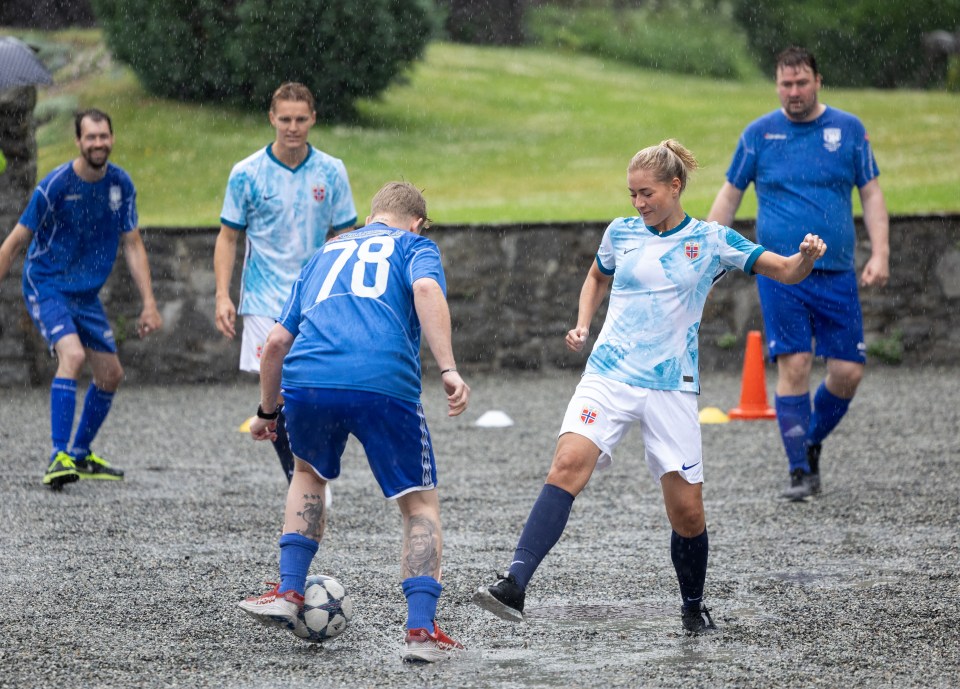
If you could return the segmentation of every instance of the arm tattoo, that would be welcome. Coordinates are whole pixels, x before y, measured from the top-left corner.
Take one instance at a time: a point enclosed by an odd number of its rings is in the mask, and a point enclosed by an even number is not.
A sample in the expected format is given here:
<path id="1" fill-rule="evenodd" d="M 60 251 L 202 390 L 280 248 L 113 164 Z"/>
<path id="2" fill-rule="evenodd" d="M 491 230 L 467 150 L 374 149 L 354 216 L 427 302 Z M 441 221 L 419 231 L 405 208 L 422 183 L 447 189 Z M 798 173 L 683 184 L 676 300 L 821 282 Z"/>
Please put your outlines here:
<path id="1" fill-rule="evenodd" d="M 305 528 L 296 532 L 308 538 L 319 541 L 323 534 L 326 519 L 326 515 L 321 495 L 307 495 L 305 494 L 303 498 L 303 511 L 297 512 L 297 516 L 301 517 L 307 523 Z"/>
<path id="2" fill-rule="evenodd" d="M 414 516 L 409 520 L 404 534 L 401 563 L 402 574 L 403 578 L 422 576 L 432 576 L 436 578 L 439 574 L 439 545 L 438 540 L 439 525 L 424 516 Z"/>

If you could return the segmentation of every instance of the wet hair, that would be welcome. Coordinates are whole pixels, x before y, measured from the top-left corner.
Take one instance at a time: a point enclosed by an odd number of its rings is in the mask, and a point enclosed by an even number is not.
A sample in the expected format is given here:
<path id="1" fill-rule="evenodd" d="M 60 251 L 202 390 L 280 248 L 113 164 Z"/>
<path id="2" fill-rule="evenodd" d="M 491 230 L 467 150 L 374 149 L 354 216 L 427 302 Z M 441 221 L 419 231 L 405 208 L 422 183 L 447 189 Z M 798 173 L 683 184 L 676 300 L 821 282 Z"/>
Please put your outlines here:
<path id="1" fill-rule="evenodd" d="M 81 134 L 81 126 L 83 119 L 88 118 L 95 122 L 107 121 L 110 134 L 113 134 L 112 123 L 110 116 L 104 112 L 95 108 L 89 109 L 82 110 L 75 112 L 75 128 L 76 138 L 80 140 Z"/>
<path id="2" fill-rule="evenodd" d="M 402 218 L 423 218 L 425 228 L 429 226 L 426 201 L 421 192 L 412 184 L 405 182 L 389 182 L 382 187 L 373 198 L 371 205 L 371 216 L 375 216 L 381 213 L 391 214 Z"/>
<path id="3" fill-rule="evenodd" d="M 798 68 L 805 66 L 809 68 L 815 77 L 819 74 L 816 60 L 813 54 L 804 48 L 795 45 L 787 48 L 782 51 L 776 56 L 775 69 L 775 73 L 785 67 Z"/>
<path id="4" fill-rule="evenodd" d="M 658 182 L 669 184 L 674 178 L 678 178 L 681 184 L 680 193 L 685 189 L 688 177 L 691 173 L 699 168 L 699 164 L 691 152 L 674 139 L 667 139 L 654 146 L 643 149 L 633 156 L 628 167 L 628 173 L 638 170 L 646 170 L 654 173 Z"/>
<path id="5" fill-rule="evenodd" d="M 282 101 L 306 102 L 311 112 L 315 111 L 315 100 L 313 95 L 309 89 L 304 84 L 297 82 L 286 82 L 276 89 L 272 97 L 270 107 L 270 112 L 275 112 L 277 103 Z"/>

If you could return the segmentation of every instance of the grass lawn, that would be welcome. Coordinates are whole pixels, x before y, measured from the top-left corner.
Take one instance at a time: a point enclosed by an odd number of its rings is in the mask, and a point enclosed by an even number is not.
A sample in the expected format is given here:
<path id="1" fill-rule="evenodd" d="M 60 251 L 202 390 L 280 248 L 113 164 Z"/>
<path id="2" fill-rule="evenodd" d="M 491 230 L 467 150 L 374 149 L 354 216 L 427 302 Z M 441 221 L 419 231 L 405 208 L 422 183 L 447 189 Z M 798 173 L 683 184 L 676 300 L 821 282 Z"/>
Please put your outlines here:
<path id="1" fill-rule="evenodd" d="M 403 84 L 393 86 L 382 98 L 359 103 L 359 120 L 348 125 L 317 126 L 310 139 L 316 146 L 346 161 L 361 221 L 373 192 L 385 181 L 404 178 L 425 189 L 432 219 L 438 224 L 578 220 L 602 220 L 633 213 L 625 188 L 625 167 L 634 151 L 669 137 L 677 138 L 695 153 L 703 166 L 685 193 L 685 209 L 694 216 L 705 216 L 719 187 L 740 132 L 747 122 L 778 106 L 772 81 L 738 83 L 660 73 L 589 57 L 565 55 L 538 49 L 509 49 L 433 44 Z M 274 138 L 266 116 L 153 98 L 142 90 L 128 69 L 111 65 L 100 50 L 100 63 L 79 76 L 57 73 L 58 85 L 40 90 L 40 108 L 62 111 L 38 131 L 40 175 L 75 155 L 72 127 L 65 105 L 99 106 L 113 115 L 117 137 L 113 160 L 129 171 L 138 187 L 141 225 L 206 226 L 217 225 L 227 176 L 233 164 Z M 960 210 L 960 97 L 940 92 L 823 89 L 823 102 L 858 114 L 868 127 L 882 173 L 881 181 L 892 214 L 914 214 Z M 99 33 L 74 31 L 48 36 L 94 52 Z M 756 203 L 751 189 L 739 216 L 753 217 Z"/>

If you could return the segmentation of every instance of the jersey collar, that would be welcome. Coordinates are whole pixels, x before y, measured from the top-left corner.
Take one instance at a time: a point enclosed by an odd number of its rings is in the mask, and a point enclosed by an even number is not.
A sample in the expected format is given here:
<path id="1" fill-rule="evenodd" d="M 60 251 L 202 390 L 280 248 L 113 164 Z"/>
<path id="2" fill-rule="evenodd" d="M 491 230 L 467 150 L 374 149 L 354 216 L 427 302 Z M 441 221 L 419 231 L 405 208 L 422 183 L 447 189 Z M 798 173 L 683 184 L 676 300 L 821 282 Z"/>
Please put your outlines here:
<path id="1" fill-rule="evenodd" d="M 684 219 L 675 227 L 665 232 L 661 233 L 655 229 L 644 224 L 644 227 L 651 233 L 660 237 L 667 237 L 677 233 L 687 226 L 691 222 L 691 217 L 686 213 Z"/>
<path id="2" fill-rule="evenodd" d="M 295 173 L 304 167 L 311 157 L 313 153 L 313 147 L 307 142 L 307 154 L 301 163 L 295 168 L 291 168 L 279 160 L 272 152 L 272 142 L 266 146 L 266 150 L 268 157 L 276 164 L 283 168 Z"/>

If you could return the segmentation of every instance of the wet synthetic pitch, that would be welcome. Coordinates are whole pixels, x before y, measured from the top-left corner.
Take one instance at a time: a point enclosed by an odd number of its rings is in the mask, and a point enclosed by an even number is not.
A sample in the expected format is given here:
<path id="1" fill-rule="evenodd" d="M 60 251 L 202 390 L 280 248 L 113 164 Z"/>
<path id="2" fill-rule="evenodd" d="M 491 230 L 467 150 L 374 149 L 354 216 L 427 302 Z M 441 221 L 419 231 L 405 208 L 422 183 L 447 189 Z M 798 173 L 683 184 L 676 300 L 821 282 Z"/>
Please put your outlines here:
<path id="1" fill-rule="evenodd" d="M 357 444 L 348 445 L 341 478 L 334 483 L 330 522 L 312 571 L 336 576 L 354 594 L 356 619 L 343 635 L 321 647 L 251 623 L 234 604 L 276 577 L 276 547 L 285 483 L 270 445 L 253 443 L 236 429 L 257 407 L 254 385 L 122 388 L 95 449 L 128 473 L 124 483 L 82 481 L 55 495 L 41 485 L 48 439 L 48 390 L 5 390 L 0 405 L 4 478 L 0 485 L 0 594 L 0 687 L 547 687 L 806 686 L 953 687 L 960 684 L 960 535 L 960 400 L 956 370 L 869 368 L 851 412 L 823 447 L 823 496 L 809 504 L 785 504 L 776 498 L 787 477 L 774 421 L 753 421 L 703 426 L 705 496 L 711 551 L 706 596 L 719 630 L 707 637 L 689 638 L 681 634 L 677 585 L 669 557 L 669 532 L 660 497 L 643 462 L 639 433 L 631 433 L 616 454 L 613 468 L 596 475 L 575 503 L 566 533 L 530 583 L 525 624 L 505 623 L 469 603 L 472 592 L 508 563 L 519 532 L 546 473 L 561 415 L 578 377 L 574 373 L 468 375 L 475 396 L 465 416 L 447 420 L 437 379 L 426 380 L 424 402 L 438 457 L 444 530 L 444 590 L 438 616 L 441 626 L 470 649 L 460 659 L 433 666 L 403 666 L 398 657 L 404 606 L 398 579 L 399 517 L 395 506 L 382 499 Z M 738 403 L 740 376 L 705 371 L 701 405 L 729 409 Z M 515 423 L 509 428 L 475 428 L 474 421 L 487 410 L 504 410 Z"/>

